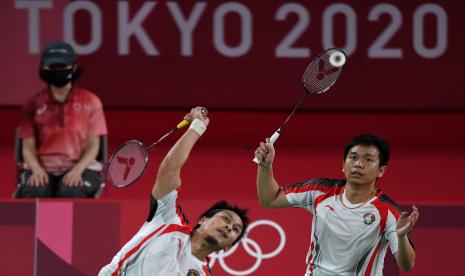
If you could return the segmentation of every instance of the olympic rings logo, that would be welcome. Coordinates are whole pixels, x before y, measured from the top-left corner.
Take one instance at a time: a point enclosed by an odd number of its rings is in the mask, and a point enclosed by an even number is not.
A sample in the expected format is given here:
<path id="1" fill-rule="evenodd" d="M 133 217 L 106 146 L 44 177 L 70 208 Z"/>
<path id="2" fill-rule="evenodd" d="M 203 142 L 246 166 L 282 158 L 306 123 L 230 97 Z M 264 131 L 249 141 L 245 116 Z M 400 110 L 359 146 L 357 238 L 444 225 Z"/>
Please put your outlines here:
<path id="1" fill-rule="evenodd" d="M 227 251 L 220 251 L 211 255 L 210 263 L 209 264 L 211 268 L 218 261 L 223 270 L 231 275 L 237 275 L 235 276 L 245 275 L 249 275 L 255 272 L 260 266 L 263 260 L 266 259 L 272 258 L 279 254 L 283 249 L 285 245 L 286 241 L 286 237 L 285 233 L 283 229 L 280 225 L 273 221 L 269 220 L 258 220 L 253 222 L 249 225 L 246 233 L 240 242 L 239 242 Z M 264 225 L 272 227 L 279 234 L 280 240 L 278 247 L 272 251 L 268 253 L 264 253 L 258 243 L 252 239 L 249 238 L 248 235 L 254 228 L 261 225 Z M 254 264 L 250 268 L 243 270 L 236 270 L 231 268 L 226 264 L 225 259 L 230 256 L 235 252 L 239 245 L 242 245 L 244 249 L 248 254 L 256 259 Z"/>

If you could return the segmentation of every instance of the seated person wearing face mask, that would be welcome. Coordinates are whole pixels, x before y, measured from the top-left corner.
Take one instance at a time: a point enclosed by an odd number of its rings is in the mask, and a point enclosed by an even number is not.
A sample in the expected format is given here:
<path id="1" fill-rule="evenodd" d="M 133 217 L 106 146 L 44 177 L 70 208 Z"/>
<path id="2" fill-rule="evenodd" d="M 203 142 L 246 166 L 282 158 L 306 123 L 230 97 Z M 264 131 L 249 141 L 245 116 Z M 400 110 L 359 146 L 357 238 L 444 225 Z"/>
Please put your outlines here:
<path id="1" fill-rule="evenodd" d="M 93 197 L 102 182 L 101 175 L 102 165 L 95 160 L 100 146 L 100 136 L 108 134 L 101 101 L 96 95 L 73 84 L 79 75 L 80 71 L 76 63 L 76 56 L 73 48 L 68 44 L 62 41 L 55 41 L 46 45 L 41 57 L 40 70 L 40 78 L 47 84 L 46 88 L 32 96 L 23 107 L 24 118 L 20 126 L 19 135 L 23 139 L 22 148 L 24 170 L 20 174 L 20 186 L 17 197 Z"/>

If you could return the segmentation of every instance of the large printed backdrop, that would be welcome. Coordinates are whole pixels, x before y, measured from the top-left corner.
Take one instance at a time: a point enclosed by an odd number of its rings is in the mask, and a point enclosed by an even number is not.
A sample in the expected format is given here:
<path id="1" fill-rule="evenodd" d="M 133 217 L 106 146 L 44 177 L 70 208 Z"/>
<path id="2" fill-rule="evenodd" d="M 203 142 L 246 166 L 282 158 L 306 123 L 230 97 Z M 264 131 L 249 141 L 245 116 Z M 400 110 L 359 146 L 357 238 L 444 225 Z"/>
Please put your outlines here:
<path id="1" fill-rule="evenodd" d="M 74 45 L 80 56 L 79 62 L 86 69 L 81 84 L 99 94 L 107 106 L 181 107 L 202 103 L 208 107 L 225 108 L 287 108 L 295 104 L 303 91 L 300 86 L 300 77 L 310 59 L 326 48 L 340 47 L 350 54 L 346 72 L 327 96 L 313 98 L 306 108 L 330 110 L 465 110 L 465 80 L 462 75 L 465 70 L 465 40 L 461 30 L 465 23 L 463 13 L 465 3 L 461 1 L 392 1 L 388 4 L 381 1 L 287 1 L 283 0 L 265 1 L 52 1 L 45 0 L 31 1 L 17 0 L 0 2 L 0 35 L 3 39 L 0 54 L 2 73 L 0 77 L 0 105 L 17 105 L 43 86 L 36 75 L 40 52 L 46 42 L 55 39 L 64 39 Z"/>

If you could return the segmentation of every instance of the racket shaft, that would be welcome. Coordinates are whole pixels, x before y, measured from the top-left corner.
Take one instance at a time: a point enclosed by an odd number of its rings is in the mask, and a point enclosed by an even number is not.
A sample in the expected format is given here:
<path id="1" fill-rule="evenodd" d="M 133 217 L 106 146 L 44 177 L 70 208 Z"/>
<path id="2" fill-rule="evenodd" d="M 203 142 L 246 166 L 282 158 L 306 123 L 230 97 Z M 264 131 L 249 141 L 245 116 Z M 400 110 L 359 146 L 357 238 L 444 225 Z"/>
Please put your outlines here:
<path id="1" fill-rule="evenodd" d="M 146 151 L 148 151 L 156 145 L 165 139 L 172 134 L 175 130 L 180 129 L 190 124 L 190 121 L 186 119 L 185 119 L 179 123 L 178 124 L 178 125 L 160 138 L 155 142 L 147 147 L 146 146 Z M 208 110 L 204 107 L 198 107 L 203 115 L 207 115 L 208 114 Z"/>
<path id="2" fill-rule="evenodd" d="M 165 139 L 173 133 L 177 128 L 175 128 L 171 130 L 160 138 L 158 140 L 147 147 L 146 146 L 145 150 L 148 151 L 154 147 L 156 145 Z"/>

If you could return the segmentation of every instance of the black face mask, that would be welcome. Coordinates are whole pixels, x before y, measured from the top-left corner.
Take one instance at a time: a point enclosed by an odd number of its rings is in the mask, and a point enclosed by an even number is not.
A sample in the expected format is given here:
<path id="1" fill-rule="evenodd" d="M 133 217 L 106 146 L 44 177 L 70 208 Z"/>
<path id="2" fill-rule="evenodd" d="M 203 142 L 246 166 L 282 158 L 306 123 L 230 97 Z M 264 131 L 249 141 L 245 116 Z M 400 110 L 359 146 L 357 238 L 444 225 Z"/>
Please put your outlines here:
<path id="1" fill-rule="evenodd" d="M 69 82 L 73 80 L 75 71 L 74 72 L 74 68 L 67 69 L 61 70 L 47 70 L 43 68 L 40 68 L 39 74 L 41 79 L 48 84 L 51 85 L 58 87 L 62 87 L 64 86 Z"/>

